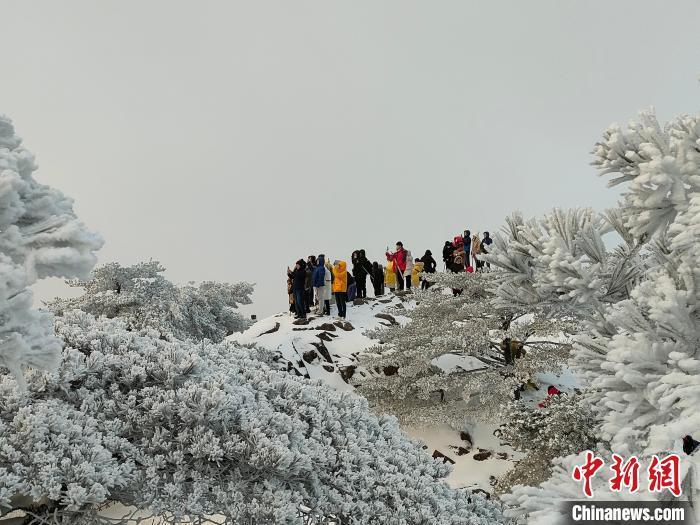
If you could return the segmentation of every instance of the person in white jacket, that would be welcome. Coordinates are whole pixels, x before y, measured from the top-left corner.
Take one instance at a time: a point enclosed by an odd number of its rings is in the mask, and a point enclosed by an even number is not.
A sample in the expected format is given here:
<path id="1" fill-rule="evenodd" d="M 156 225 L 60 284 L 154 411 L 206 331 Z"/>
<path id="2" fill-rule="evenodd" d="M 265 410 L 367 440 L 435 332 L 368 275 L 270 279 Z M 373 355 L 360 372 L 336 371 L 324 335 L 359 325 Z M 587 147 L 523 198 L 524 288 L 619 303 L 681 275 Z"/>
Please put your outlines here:
<path id="1" fill-rule="evenodd" d="M 330 301 L 332 294 L 332 275 L 324 256 L 322 253 L 317 260 L 317 265 L 312 276 L 312 283 L 316 293 L 317 305 L 317 313 L 320 315 L 330 315 Z"/>
<path id="2" fill-rule="evenodd" d="M 412 272 L 414 265 L 414 260 L 410 250 L 407 250 L 406 259 L 406 268 L 404 272 L 404 276 L 406 288 L 408 291 L 411 287 L 411 278 Z"/>

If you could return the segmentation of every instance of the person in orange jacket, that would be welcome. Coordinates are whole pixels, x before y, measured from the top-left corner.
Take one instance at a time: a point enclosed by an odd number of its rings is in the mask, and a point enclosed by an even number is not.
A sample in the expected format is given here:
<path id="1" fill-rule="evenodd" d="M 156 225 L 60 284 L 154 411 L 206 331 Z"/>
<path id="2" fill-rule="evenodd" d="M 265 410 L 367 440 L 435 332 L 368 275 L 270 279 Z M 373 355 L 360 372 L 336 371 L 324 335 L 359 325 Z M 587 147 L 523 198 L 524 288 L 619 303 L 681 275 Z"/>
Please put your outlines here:
<path id="1" fill-rule="evenodd" d="M 389 288 L 390 292 L 394 291 L 396 286 L 397 280 L 395 269 L 395 263 L 392 261 L 388 261 L 384 271 L 384 281 L 385 287 Z"/>
<path id="2" fill-rule="evenodd" d="M 341 319 L 346 317 L 347 288 L 348 276 L 345 261 L 335 261 L 332 272 L 333 276 L 332 290 L 335 296 L 336 303 L 338 310 L 338 315 Z"/>

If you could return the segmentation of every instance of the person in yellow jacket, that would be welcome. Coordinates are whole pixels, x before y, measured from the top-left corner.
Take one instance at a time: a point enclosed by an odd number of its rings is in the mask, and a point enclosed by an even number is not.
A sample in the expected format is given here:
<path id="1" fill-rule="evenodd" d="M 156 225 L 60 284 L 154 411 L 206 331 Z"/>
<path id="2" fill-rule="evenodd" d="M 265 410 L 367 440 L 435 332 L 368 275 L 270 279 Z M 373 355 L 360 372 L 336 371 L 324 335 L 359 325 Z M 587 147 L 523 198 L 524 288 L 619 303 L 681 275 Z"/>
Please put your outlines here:
<path id="1" fill-rule="evenodd" d="M 346 261 L 335 261 L 332 269 L 333 277 L 332 290 L 334 294 L 338 311 L 338 315 L 341 319 L 346 317 L 347 285 L 348 277 L 347 279 Z"/>
<path id="2" fill-rule="evenodd" d="M 424 267 L 424 263 L 417 259 L 414 263 L 412 270 L 411 277 L 411 281 L 412 287 L 418 287 L 420 284 L 420 280 Z"/>
<path id="3" fill-rule="evenodd" d="M 385 285 L 392 293 L 396 287 L 396 280 L 395 263 L 392 261 L 388 261 L 385 270 L 384 275 Z"/>

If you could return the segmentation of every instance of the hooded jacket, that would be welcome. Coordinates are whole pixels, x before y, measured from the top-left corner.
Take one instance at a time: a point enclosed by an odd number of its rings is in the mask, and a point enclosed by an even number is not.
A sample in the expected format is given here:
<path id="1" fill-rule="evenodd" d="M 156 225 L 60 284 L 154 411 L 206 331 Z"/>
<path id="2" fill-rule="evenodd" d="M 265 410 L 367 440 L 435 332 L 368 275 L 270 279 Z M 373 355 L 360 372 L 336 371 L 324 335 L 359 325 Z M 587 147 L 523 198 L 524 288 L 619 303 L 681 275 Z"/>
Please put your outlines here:
<path id="1" fill-rule="evenodd" d="M 347 292 L 347 288 L 348 276 L 346 268 L 346 261 L 339 261 L 338 264 L 333 266 L 333 277 L 332 292 Z"/>
<path id="2" fill-rule="evenodd" d="M 444 246 L 443 249 L 443 260 L 446 264 L 450 263 L 454 252 L 454 247 L 453 247 L 451 242 L 450 241 L 446 241 Z"/>
<path id="3" fill-rule="evenodd" d="M 357 256 L 358 257 L 353 258 L 352 265 L 353 263 L 352 275 L 357 279 L 362 279 L 372 272 L 371 264 L 361 250 Z"/>
<path id="4" fill-rule="evenodd" d="M 481 253 L 481 243 L 479 238 L 477 234 L 472 237 L 471 249 L 471 253 L 474 258 L 476 258 L 476 255 Z"/>
<path id="5" fill-rule="evenodd" d="M 320 255 L 317 260 L 318 264 L 314 269 L 312 277 L 312 283 L 313 287 L 317 288 L 325 286 L 325 259 L 323 255 Z"/>
<path id="6" fill-rule="evenodd" d="M 485 232 L 484 235 L 483 239 L 481 241 L 480 251 L 484 254 L 488 254 L 489 253 L 486 248 L 486 247 L 491 245 L 493 241 L 488 232 Z"/>
<path id="7" fill-rule="evenodd" d="M 412 286 L 418 286 L 420 282 L 420 276 L 423 270 L 424 266 L 424 262 L 416 262 L 413 267 L 411 277 Z"/>
<path id="8" fill-rule="evenodd" d="M 426 250 L 425 254 L 421 258 L 421 260 L 424 264 L 424 268 L 427 273 L 435 273 L 437 265 L 436 261 L 432 256 L 431 250 Z"/>
<path id="9" fill-rule="evenodd" d="M 396 275 L 394 267 L 394 261 L 389 261 L 386 266 L 384 270 L 384 278 L 385 286 L 391 288 L 395 288 L 397 283 L 396 279 Z"/>
<path id="10" fill-rule="evenodd" d="M 295 264 L 299 264 L 299 268 L 296 268 L 288 272 L 288 276 L 292 279 L 292 286 L 293 290 L 304 290 L 306 281 L 306 263 L 304 260 L 300 260 Z"/>

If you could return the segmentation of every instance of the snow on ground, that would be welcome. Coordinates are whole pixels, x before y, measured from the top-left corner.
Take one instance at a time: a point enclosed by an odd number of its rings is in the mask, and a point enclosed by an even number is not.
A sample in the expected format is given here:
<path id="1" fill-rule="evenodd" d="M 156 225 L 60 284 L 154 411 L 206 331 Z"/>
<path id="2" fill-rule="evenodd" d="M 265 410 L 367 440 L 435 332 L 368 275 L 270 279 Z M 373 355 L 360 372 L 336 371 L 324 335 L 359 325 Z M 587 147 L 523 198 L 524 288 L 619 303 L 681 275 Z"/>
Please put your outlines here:
<path id="1" fill-rule="evenodd" d="M 513 466 L 513 461 L 521 458 L 522 454 L 515 451 L 509 446 L 501 443 L 492 433 L 497 429 L 497 425 L 478 424 L 469 426 L 467 430 L 468 437 L 458 432 L 446 425 L 440 425 L 432 427 L 406 427 L 405 431 L 413 437 L 422 440 L 428 447 L 428 452 L 439 451 L 447 457 L 446 462 L 454 461 L 453 470 L 447 481 L 453 488 L 461 488 L 480 489 L 491 493 L 491 483 L 494 478 L 502 475 Z"/>
<path id="2" fill-rule="evenodd" d="M 347 324 L 334 317 L 310 315 L 308 324 L 297 324 L 290 313 L 281 313 L 259 321 L 243 333 L 231 335 L 228 339 L 244 344 L 254 343 L 263 348 L 279 352 L 291 372 L 321 380 L 339 390 L 352 392 L 353 388 L 343 377 L 350 370 L 361 375 L 367 372 L 356 367 L 358 355 L 377 343 L 363 333 L 394 321 L 403 324 L 409 319 L 396 314 L 396 307 L 411 309 L 415 304 L 409 295 L 388 294 L 379 298 L 368 298 L 365 304 L 348 305 Z M 468 436 L 447 426 L 419 427 L 408 427 L 404 429 L 409 435 L 424 442 L 428 453 L 452 465 L 453 471 L 447 482 L 455 488 L 481 489 L 491 493 L 491 481 L 506 472 L 521 455 L 494 435 L 497 425 L 475 424 L 466 429 Z M 448 373 L 461 368 L 467 370 L 483 367 L 483 363 L 476 358 L 447 353 L 433 361 Z M 546 396 L 546 388 L 527 393 L 533 402 Z M 562 387 L 566 383 L 554 377 L 542 379 Z"/>
<path id="3" fill-rule="evenodd" d="M 390 320 L 375 315 L 386 315 L 385 310 L 389 307 L 400 305 L 404 308 L 410 308 L 414 305 L 409 296 L 400 297 L 393 294 L 388 294 L 377 299 L 368 297 L 365 304 L 348 304 L 347 317 L 344 323 L 336 317 L 309 315 L 307 324 L 296 324 L 291 313 L 282 313 L 259 321 L 243 333 L 231 335 L 228 339 L 244 344 L 254 343 L 263 348 L 280 352 L 284 360 L 288 362 L 292 372 L 296 371 L 312 379 L 319 379 L 341 391 L 354 390 L 343 378 L 341 373 L 356 365 L 356 356 L 374 344 L 373 340 L 364 335 L 365 331 L 389 324 Z M 408 319 L 393 312 L 390 318 L 399 323 L 405 323 Z M 355 373 L 364 374 L 364 370 L 358 369 Z M 335 313 L 335 305 L 331 310 Z"/>
<path id="4" fill-rule="evenodd" d="M 452 353 L 447 353 L 432 360 L 431 364 L 439 367 L 447 374 L 460 370 L 468 371 L 486 368 L 483 362 L 475 357 L 471 356 L 460 355 Z"/>

